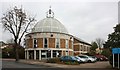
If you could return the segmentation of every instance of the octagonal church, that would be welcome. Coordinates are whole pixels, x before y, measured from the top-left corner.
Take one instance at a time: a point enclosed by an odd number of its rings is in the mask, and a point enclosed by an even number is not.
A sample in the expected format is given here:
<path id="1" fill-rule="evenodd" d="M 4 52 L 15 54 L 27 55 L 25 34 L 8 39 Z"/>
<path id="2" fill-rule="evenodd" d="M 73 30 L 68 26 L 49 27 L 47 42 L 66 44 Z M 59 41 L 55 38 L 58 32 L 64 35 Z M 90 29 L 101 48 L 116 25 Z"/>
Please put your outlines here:
<path id="1" fill-rule="evenodd" d="M 79 38 L 69 34 L 69 33 L 65 26 L 58 20 L 54 17 L 54 13 L 51 9 L 51 7 L 46 14 L 46 18 L 45 18 L 38 22 L 36 24 L 32 29 L 31 33 L 27 34 L 25 37 L 26 44 L 25 51 L 25 59 L 30 59 L 39 60 L 51 58 L 65 56 L 74 56 L 84 54 L 89 52 L 91 45 L 88 43 L 84 41 Z"/>

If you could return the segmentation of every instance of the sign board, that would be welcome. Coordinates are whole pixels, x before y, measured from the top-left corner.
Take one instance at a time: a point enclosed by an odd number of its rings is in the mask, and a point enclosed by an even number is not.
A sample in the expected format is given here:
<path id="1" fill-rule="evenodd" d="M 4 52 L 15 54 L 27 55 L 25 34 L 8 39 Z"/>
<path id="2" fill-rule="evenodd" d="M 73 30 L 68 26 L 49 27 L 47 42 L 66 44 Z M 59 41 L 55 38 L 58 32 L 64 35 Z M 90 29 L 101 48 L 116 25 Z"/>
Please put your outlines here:
<path id="1" fill-rule="evenodd" d="M 113 48 L 112 50 L 112 54 L 120 54 L 120 48 Z"/>
<path id="2" fill-rule="evenodd" d="M 115 67 L 115 59 L 114 54 L 118 54 L 118 70 L 119 68 L 119 62 L 120 60 L 119 60 L 120 48 L 114 48 L 112 49 L 113 59 L 113 67 Z"/>
<path id="3" fill-rule="evenodd" d="M 118 51 L 120 55 L 120 48 L 118 48 Z"/>

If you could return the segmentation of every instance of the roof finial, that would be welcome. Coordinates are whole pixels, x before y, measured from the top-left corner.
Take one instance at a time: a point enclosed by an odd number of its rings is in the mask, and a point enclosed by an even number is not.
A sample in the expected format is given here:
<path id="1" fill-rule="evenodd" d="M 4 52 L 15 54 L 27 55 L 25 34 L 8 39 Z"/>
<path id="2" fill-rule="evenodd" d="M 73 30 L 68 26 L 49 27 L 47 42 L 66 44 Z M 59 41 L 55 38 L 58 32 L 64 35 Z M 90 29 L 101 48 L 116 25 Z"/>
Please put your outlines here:
<path id="1" fill-rule="evenodd" d="M 49 8 L 51 9 L 51 4 Z"/>
<path id="2" fill-rule="evenodd" d="M 51 9 L 51 5 L 49 8 L 49 12 L 48 10 L 47 13 L 46 17 L 48 18 L 52 17 L 53 18 L 54 17 L 54 13 Z"/>

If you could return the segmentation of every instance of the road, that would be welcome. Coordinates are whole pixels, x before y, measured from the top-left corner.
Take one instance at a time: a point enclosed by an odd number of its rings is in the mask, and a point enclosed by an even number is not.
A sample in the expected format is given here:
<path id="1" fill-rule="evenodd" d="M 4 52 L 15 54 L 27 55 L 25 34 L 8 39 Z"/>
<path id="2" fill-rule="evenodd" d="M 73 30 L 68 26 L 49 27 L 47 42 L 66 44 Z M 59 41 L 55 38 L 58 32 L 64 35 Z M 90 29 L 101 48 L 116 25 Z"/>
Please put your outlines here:
<path id="1" fill-rule="evenodd" d="M 61 64 L 61 67 L 57 67 L 53 66 L 54 67 L 51 66 L 43 65 L 29 64 L 23 63 L 12 61 L 6 60 L 2 60 L 2 68 L 3 66 L 2 70 L 101 70 L 102 67 L 102 70 L 116 70 L 111 68 L 111 66 L 110 68 L 108 62 L 103 62 L 89 63 L 77 65 L 64 65 L 62 66 Z M 60 66 L 59 63 L 58 65 Z"/>

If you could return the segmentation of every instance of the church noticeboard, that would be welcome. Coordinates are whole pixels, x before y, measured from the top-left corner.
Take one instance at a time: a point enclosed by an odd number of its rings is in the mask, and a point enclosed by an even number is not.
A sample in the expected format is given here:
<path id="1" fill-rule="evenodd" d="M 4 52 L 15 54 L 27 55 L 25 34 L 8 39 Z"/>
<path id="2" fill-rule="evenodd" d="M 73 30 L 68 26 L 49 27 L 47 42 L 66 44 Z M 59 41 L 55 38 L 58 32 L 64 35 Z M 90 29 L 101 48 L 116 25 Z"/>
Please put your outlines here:
<path id="1" fill-rule="evenodd" d="M 112 54 L 120 54 L 120 48 L 113 48 L 112 50 Z"/>
<path id="2" fill-rule="evenodd" d="M 118 54 L 118 70 L 119 68 L 119 64 L 120 66 L 119 60 L 120 62 L 119 58 L 120 58 L 119 56 L 120 52 L 120 48 L 114 48 L 112 49 L 113 59 L 113 69 L 115 66 L 115 61 L 116 57 L 115 59 L 114 54 Z"/>

